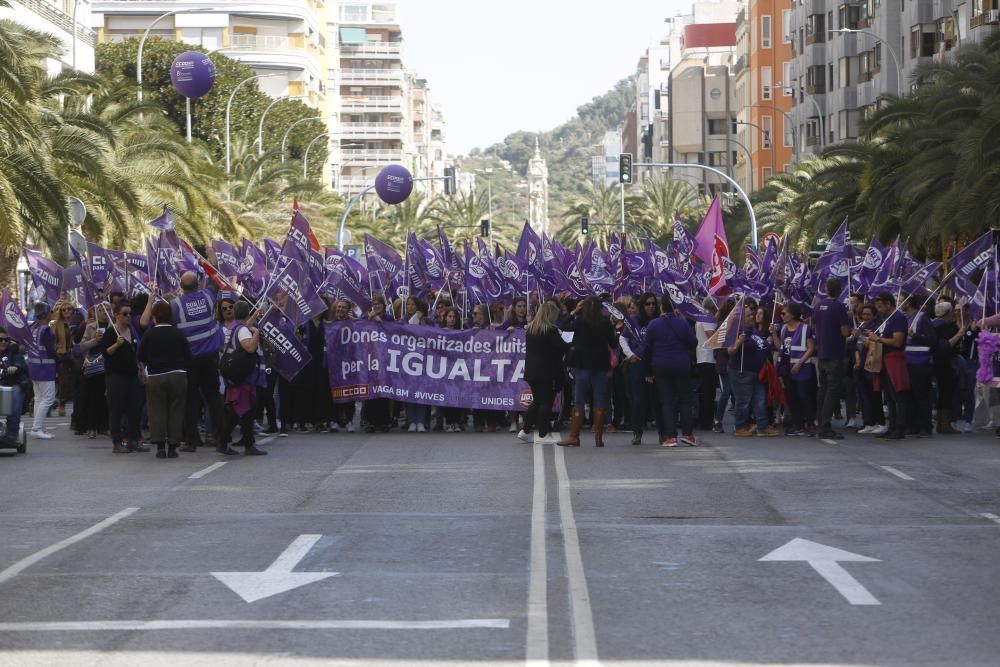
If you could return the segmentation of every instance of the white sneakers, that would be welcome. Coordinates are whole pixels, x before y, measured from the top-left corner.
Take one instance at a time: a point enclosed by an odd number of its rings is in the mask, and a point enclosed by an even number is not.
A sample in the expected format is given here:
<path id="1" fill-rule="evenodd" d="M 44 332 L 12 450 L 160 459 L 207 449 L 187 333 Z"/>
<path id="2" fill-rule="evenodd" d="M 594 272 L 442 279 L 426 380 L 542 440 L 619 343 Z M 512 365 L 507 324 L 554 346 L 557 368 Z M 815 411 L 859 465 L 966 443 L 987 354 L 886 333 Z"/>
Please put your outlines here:
<path id="1" fill-rule="evenodd" d="M 408 428 L 408 432 L 412 433 L 417 432 L 417 425 L 413 423 L 411 423 Z"/>
<path id="2" fill-rule="evenodd" d="M 29 436 L 34 439 L 45 440 L 50 440 L 54 438 L 52 434 L 44 430 L 31 430 L 27 432 Z"/>
<path id="3" fill-rule="evenodd" d="M 888 433 L 889 429 L 887 425 L 881 425 L 874 428 L 869 434 L 874 435 L 882 435 Z"/>
<path id="4" fill-rule="evenodd" d="M 416 425 L 416 431 L 419 432 L 426 432 L 426 429 L 423 423 L 420 423 Z"/>
<path id="5" fill-rule="evenodd" d="M 974 431 L 974 427 L 972 423 L 968 421 L 965 421 L 962 430 L 965 433 L 971 433 Z"/>
<path id="6" fill-rule="evenodd" d="M 521 441 L 526 443 L 532 441 L 532 435 L 522 429 L 518 432 L 516 437 Z"/>
<path id="7" fill-rule="evenodd" d="M 519 429 L 519 428 L 517 420 L 516 420 L 510 425 L 509 430 L 509 432 L 513 433 L 517 433 Z"/>
<path id="8" fill-rule="evenodd" d="M 862 428 L 857 432 L 860 434 L 871 434 L 877 428 L 873 425 L 871 426 L 866 426 Z"/>
<path id="9" fill-rule="evenodd" d="M 537 445 L 556 444 L 562 440 L 562 436 L 561 433 L 553 431 L 543 437 L 535 433 L 533 440 L 533 444 Z"/>

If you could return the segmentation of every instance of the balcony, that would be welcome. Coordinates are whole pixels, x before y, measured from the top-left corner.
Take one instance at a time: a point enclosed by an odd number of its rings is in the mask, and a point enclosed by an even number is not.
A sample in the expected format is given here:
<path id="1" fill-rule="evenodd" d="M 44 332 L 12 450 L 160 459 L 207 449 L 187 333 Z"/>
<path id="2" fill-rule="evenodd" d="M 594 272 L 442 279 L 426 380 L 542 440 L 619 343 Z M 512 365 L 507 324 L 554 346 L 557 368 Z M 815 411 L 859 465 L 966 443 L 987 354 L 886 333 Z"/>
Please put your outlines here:
<path id="1" fill-rule="evenodd" d="M 356 139 L 392 139 L 401 140 L 403 133 L 402 119 L 398 122 L 347 122 L 339 124 L 340 134 L 343 138 Z"/>
<path id="2" fill-rule="evenodd" d="M 51 4 L 42 0 L 15 0 L 15 2 L 24 6 L 72 36 L 74 26 L 72 17 L 64 13 Z M 84 44 L 93 47 L 96 42 L 96 33 L 82 25 L 78 22 L 76 28 L 76 36 Z"/>
<path id="3" fill-rule="evenodd" d="M 345 165 L 356 166 L 370 165 L 372 166 L 403 163 L 404 158 L 404 154 L 402 150 L 398 149 L 383 149 L 377 150 L 355 149 L 341 151 Z"/>
<path id="4" fill-rule="evenodd" d="M 402 51 L 402 42 L 392 42 L 370 41 L 364 44 L 341 44 L 341 54 L 346 57 L 401 57 Z"/>
<path id="5" fill-rule="evenodd" d="M 353 112 L 377 112 L 402 111 L 403 99 L 401 96 L 376 96 L 354 95 L 342 94 L 340 106 L 342 113 Z"/>
<path id="6" fill-rule="evenodd" d="M 355 69 L 347 68 L 341 70 L 341 80 L 343 84 L 366 85 L 375 85 L 379 86 L 387 84 L 403 85 L 404 77 L 404 71 L 400 69 Z"/>
<path id="7" fill-rule="evenodd" d="M 240 33 L 232 34 L 231 41 L 231 46 L 236 47 L 250 49 L 258 51 L 287 51 L 299 47 L 291 45 L 288 36 L 247 34 Z"/>
<path id="8" fill-rule="evenodd" d="M 734 64 L 732 68 L 732 76 L 738 76 L 747 66 L 747 60 L 745 55 L 741 55 Z"/>
<path id="9" fill-rule="evenodd" d="M 1000 10 L 992 9 L 971 17 L 970 22 L 970 29 L 981 27 L 987 25 L 1000 23 Z"/>

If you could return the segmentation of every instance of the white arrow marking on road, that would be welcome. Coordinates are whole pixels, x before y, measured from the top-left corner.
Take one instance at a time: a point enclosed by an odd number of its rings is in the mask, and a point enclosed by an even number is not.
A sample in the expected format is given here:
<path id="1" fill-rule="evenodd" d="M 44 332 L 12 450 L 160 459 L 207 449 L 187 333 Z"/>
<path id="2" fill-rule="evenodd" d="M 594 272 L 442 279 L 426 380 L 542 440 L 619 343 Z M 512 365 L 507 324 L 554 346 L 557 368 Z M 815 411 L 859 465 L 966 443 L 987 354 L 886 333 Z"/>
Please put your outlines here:
<path id="1" fill-rule="evenodd" d="M 796 538 L 763 557 L 758 561 L 805 561 L 853 605 L 877 605 L 881 604 L 870 592 L 839 565 L 838 561 L 847 562 L 882 562 L 878 559 L 872 558 L 799 538 Z"/>
<path id="2" fill-rule="evenodd" d="M 246 601 L 250 603 L 337 575 L 337 572 L 293 572 L 293 570 L 323 535 L 299 535 L 264 572 L 212 572 L 211 574 Z"/>

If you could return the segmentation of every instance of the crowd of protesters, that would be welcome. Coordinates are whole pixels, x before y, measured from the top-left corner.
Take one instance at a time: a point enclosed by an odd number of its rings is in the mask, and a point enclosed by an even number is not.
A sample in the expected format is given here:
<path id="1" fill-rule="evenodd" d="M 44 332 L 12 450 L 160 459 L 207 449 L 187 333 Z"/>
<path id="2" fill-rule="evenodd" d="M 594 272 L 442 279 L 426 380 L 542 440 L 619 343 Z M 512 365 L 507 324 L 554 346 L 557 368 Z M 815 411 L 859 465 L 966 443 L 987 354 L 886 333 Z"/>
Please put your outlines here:
<path id="1" fill-rule="evenodd" d="M 798 303 L 758 304 L 748 298 L 704 301 L 704 308 L 716 314 L 717 325 L 691 321 L 676 311 L 670 299 L 645 293 L 611 303 L 610 297 L 514 299 L 508 306 L 477 305 L 464 314 L 445 294 L 387 302 L 377 295 L 368 313 L 343 300 L 328 300 L 328 310 L 295 330 L 313 359 L 290 381 L 271 369 L 272 351 L 256 329 L 251 305 L 235 293 L 207 287 L 195 273 L 185 273 L 177 295 L 140 295 L 128 301 L 120 292 L 86 311 L 67 298 L 52 306 L 36 302 L 31 330 L 38 353 L 25 356 L 0 329 L 0 383 L 16 387 L 16 406 L 34 404 L 29 435 L 50 440 L 44 418 L 71 403 L 70 428 L 81 437 L 109 436 L 114 453 L 146 452 L 155 446 L 157 458 L 173 458 L 207 445 L 224 454 L 266 455 L 256 444 L 257 434 L 285 436 L 292 432 L 355 432 L 357 422 L 368 434 L 396 429 L 417 433 L 507 430 L 525 441 L 579 447 L 583 428 L 589 427 L 599 448 L 606 432 L 631 431 L 633 445 L 642 445 L 644 433 L 655 427 L 658 445 L 698 445 L 697 431 L 723 433 L 726 413 L 733 410 L 733 434 L 740 437 L 811 436 L 838 440 L 846 430 L 889 440 L 972 431 L 977 403 L 988 406 L 997 398 L 976 381 L 978 331 L 997 322 L 971 322 L 966 309 L 943 297 L 920 302 L 915 296 L 882 292 L 871 303 L 856 295 L 844 300 L 836 278 L 826 283 L 825 298 L 808 305 Z M 326 366 L 324 327 L 361 318 L 451 329 L 526 330 L 525 378 L 534 398 L 526 413 L 439 407 L 380 398 L 364 401 L 357 420 L 354 403 L 333 402 Z M 7 435 L 19 429 L 20 409 L 7 422 Z M 994 426 L 987 416 L 979 425 Z"/>

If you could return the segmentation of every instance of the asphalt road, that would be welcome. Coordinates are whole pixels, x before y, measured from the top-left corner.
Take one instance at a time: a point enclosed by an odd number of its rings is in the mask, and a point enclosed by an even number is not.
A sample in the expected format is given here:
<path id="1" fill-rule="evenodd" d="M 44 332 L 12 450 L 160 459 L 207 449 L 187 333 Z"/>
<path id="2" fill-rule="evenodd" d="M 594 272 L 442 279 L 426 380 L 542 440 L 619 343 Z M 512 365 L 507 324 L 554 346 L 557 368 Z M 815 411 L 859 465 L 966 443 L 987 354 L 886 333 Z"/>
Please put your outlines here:
<path id="1" fill-rule="evenodd" d="M 147 454 L 111 455 L 109 443 L 70 437 L 64 425 L 51 442 L 30 442 L 27 455 L 0 454 L 0 665 L 456 664 L 753 665 L 1000 665 L 1000 440 L 990 433 L 884 443 L 857 435 L 836 443 L 804 438 L 745 439 L 708 434 L 698 448 L 631 447 L 627 433 L 607 436 L 608 447 L 569 449 L 523 445 L 509 434 L 308 434 L 267 441 L 268 457 L 224 458 L 209 450 L 164 461 Z"/>

